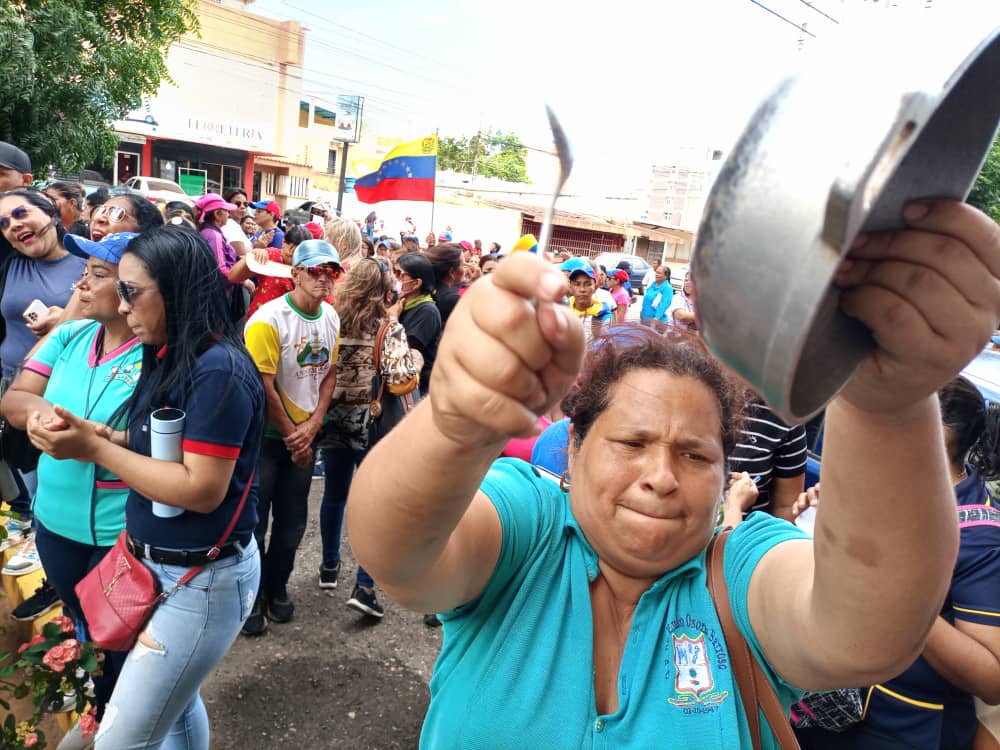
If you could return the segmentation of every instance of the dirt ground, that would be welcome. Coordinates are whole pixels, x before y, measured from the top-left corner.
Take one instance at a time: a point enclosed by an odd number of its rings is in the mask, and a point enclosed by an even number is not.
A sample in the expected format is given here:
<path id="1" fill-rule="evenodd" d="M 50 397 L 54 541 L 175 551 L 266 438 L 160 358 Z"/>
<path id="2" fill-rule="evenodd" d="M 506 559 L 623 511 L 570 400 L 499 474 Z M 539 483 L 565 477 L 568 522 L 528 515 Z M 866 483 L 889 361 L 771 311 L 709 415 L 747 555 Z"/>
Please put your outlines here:
<path id="1" fill-rule="evenodd" d="M 377 750 L 416 748 L 429 697 L 428 683 L 441 642 L 441 629 L 425 627 L 420 614 L 403 610 L 377 592 L 387 612 L 381 621 L 373 621 L 345 607 L 354 583 L 356 564 L 345 539 L 342 546 L 342 568 L 338 588 L 330 592 L 317 587 L 321 548 L 318 526 L 322 479 L 314 477 L 310 500 L 309 523 L 289 586 L 289 594 L 296 606 L 295 618 L 287 624 L 270 624 L 267 634 L 256 638 L 240 637 L 201 691 L 210 715 L 213 750 L 290 747 Z"/>

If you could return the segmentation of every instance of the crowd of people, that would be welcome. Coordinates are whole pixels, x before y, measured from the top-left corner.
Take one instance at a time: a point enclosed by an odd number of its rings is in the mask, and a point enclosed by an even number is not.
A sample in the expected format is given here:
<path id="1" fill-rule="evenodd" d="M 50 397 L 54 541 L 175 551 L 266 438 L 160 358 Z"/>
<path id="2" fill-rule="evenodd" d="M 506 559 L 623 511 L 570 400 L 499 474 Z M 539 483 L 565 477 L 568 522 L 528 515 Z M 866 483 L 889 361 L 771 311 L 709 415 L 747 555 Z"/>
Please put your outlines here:
<path id="1" fill-rule="evenodd" d="M 297 215 L 237 189 L 161 206 L 124 189 L 91 193 L 64 181 L 36 190 L 27 157 L 11 143 L 0 146 L 0 346 L 4 465 L 10 472 L 11 539 L 28 539 L 5 573 L 44 567 L 46 582 L 13 616 L 31 618 L 60 602 L 85 639 L 89 626 L 74 589 L 120 536 L 169 592 L 129 652 L 109 651 L 94 682 L 94 735 L 77 722 L 59 748 L 210 747 L 208 715 L 199 688 L 239 635 L 258 637 L 296 616 L 291 576 L 306 527 L 313 476 L 322 471 L 320 588 L 337 589 L 345 529 L 359 562 L 345 604 L 367 619 L 384 617 L 379 589 L 445 631 L 420 745 L 427 748 L 618 746 L 752 747 L 754 730 L 730 665 L 736 657 L 706 583 L 707 547 L 720 546 L 734 622 L 786 712 L 811 715 L 809 696 L 834 688 L 863 695 L 864 710 L 846 726 L 794 722 L 806 748 L 988 748 L 973 702 L 1000 703 L 1000 519 L 984 483 L 1000 477 L 1000 414 L 957 374 L 1000 321 L 1000 236 L 991 220 L 966 206 L 941 201 L 908 213 L 908 230 L 858 241 L 836 277 L 853 314 L 872 329 L 877 349 L 825 413 L 823 487 L 805 488 L 807 431 L 782 421 L 750 387 L 720 364 L 698 337 L 697 294 L 689 271 L 654 260 L 639 302 L 629 272 L 559 250 L 548 252 L 530 235 L 484 250 L 480 239 L 456 240 L 450 227 L 421 240 L 411 219 L 399 235 L 380 234 L 377 216 Z M 179 461 L 153 455 L 152 424 L 163 407 L 178 410 L 185 420 Z M 938 325 L 941 301 L 906 284 L 916 269 L 933 276 L 954 323 Z M 813 538 L 794 523 L 810 505 L 819 509 Z M 778 747 L 778 727 L 764 726 L 762 747 Z M 190 567 L 204 569 L 183 587 L 175 585 Z M 927 249 L 950 246 L 949 265 Z"/>

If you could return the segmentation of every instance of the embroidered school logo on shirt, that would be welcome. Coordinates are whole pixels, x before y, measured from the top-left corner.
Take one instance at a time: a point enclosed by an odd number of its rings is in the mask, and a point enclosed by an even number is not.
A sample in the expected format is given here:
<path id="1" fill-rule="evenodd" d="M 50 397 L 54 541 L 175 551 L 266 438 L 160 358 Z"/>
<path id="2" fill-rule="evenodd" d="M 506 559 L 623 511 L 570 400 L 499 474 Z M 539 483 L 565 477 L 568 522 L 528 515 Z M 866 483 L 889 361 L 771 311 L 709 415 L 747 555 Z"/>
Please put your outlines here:
<path id="1" fill-rule="evenodd" d="M 673 663 L 675 672 L 674 679 L 674 687 L 675 697 L 668 698 L 668 702 L 675 706 L 688 708 L 696 706 L 716 706 L 722 703 L 729 694 L 728 691 L 717 691 L 706 646 L 705 635 L 702 631 L 695 637 L 672 634 Z"/>
<path id="2" fill-rule="evenodd" d="M 122 381 L 129 386 L 134 386 L 138 381 L 141 373 L 142 361 L 121 366 L 115 365 L 110 368 L 109 375 L 105 378 L 105 382 L 116 380 Z"/>

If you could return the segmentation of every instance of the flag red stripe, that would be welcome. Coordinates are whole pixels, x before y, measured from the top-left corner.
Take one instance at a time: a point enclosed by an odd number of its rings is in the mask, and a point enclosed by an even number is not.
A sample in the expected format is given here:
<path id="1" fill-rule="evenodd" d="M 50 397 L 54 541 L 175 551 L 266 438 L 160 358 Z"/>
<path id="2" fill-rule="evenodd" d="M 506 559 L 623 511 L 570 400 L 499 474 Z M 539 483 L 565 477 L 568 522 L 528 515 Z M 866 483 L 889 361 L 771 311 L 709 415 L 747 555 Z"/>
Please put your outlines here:
<path id="1" fill-rule="evenodd" d="M 374 203 L 391 200 L 434 201 L 435 180 L 431 179 L 401 178 L 383 179 L 373 187 L 365 187 L 355 184 L 355 191 L 360 202 L 367 203 Z"/>

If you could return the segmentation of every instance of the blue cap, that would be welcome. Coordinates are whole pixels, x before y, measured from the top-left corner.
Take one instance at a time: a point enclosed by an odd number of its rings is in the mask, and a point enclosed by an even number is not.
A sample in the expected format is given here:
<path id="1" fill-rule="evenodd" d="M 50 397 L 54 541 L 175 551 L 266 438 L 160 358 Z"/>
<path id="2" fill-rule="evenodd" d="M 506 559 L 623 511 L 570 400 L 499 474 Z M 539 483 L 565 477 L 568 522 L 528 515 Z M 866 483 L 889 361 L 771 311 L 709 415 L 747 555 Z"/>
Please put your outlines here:
<path id="1" fill-rule="evenodd" d="M 592 267 L 589 262 L 581 258 L 571 258 L 560 264 L 560 271 L 569 272 L 571 278 L 576 272 L 582 272 L 592 279 L 596 278 Z"/>
<path id="2" fill-rule="evenodd" d="M 130 241 L 139 233 L 129 232 L 107 234 L 101 241 L 97 242 L 78 235 L 67 234 L 64 239 L 64 245 L 69 252 L 81 258 L 95 257 L 104 261 L 115 264 L 119 263 Z"/>
<path id="3" fill-rule="evenodd" d="M 293 267 L 299 266 L 312 267 L 329 264 L 341 266 L 338 252 L 333 245 L 326 241 L 313 239 L 302 242 L 296 248 L 293 254 L 292 263 Z"/>

